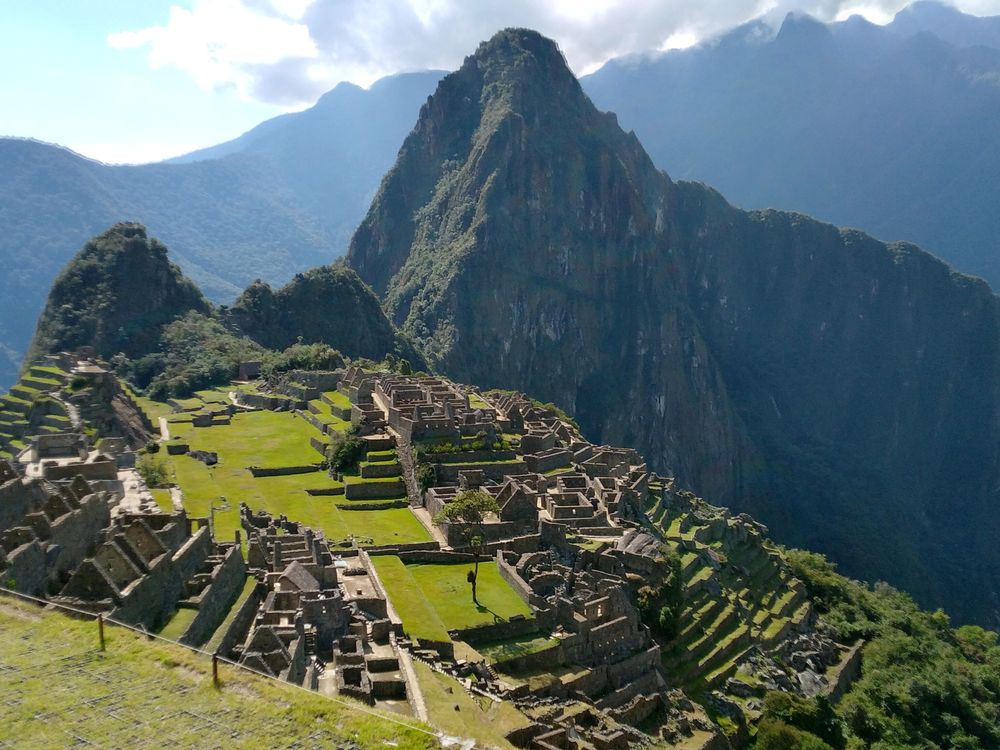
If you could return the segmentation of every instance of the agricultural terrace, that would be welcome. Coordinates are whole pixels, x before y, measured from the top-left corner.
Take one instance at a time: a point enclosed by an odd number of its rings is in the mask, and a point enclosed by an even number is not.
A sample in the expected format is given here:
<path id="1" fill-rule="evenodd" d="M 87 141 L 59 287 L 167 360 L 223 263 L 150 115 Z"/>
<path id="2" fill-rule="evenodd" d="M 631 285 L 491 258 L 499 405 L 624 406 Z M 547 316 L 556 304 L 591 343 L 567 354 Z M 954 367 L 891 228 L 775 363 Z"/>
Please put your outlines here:
<path id="1" fill-rule="evenodd" d="M 254 411 L 234 414 L 230 424 L 196 428 L 191 424 L 191 413 L 174 414 L 167 420 L 172 441 L 186 442 L 191 449 L 213 452 L 218 455 L 218 464 L 210 466 L 188 455 L 169 456 L 164 449 L 154 459 L 163 462 L 167 476 L 182 488 L 184 508 L 193 516 L 210 516 L 210 506 L 220 507 L 222 497 L 226 498 L 228 510 L 214 510 L 215 536 L 221 540 L 230 540 L 239 526 L 238 503 L 245 502 L 254 510 L 264 510 L 274 515 L 282 515 L 324 532 L 332 542 L 354 536 L 369 544 L 387 544 L 429 541 L 432 537 L 407 507 L 398 481 L 385 482 L 386 492 L 366 501 L 363 510 L 357 510 L 358 503 L 345 498 L 343 484 L 321 470 L 284 476 L 254 477 L 248 467 L 278 468 L 318 464 L 324 458 L 309 442 L 322 434 L 305 419 L 293 412 Z M 356 475 L 344 477 L 347 483 L 375 482 Z"/>
<path id="2" fill-rule="evenodd" d="M 227 665 L 220 665 L 221 689 L 212 687 L 211 660 L 184 648 L 158 640 L 152 641 L 124 628 L 106 625 L 106 652 L 98 651 L 97 625 L 91 620 L 82 621 L 9 599 L 0 599 L 0 629 L 4 634 L 4 648 L 0 649 L 0 691 L 5 697 L 4 722 L 0 730 L 0 746 L 5 748 L 72 747 L 160 748 L 166 745 L 205 748 L 315 747 L 358 747 L 429 748 L 439 746 L 433 735 L 370 712 L 366 707 L 340 704 L 313 693 Z"/>
<path id="3" fill-rule="evenodd" d="M 418 639 L 449 641 L 448 630 L 465 629 L 509 619 L 518 615 L 532 617 L 531 610 L 499 575 L 495 562 L 480 562 L 477 591 L 479 606 L 472 602 L 470 585 L 465 577 L 473 567 L 473 563 L 443 564 L 404 564 L 398 556 L 372 556 L 372 561 L 407 634 Z"/>

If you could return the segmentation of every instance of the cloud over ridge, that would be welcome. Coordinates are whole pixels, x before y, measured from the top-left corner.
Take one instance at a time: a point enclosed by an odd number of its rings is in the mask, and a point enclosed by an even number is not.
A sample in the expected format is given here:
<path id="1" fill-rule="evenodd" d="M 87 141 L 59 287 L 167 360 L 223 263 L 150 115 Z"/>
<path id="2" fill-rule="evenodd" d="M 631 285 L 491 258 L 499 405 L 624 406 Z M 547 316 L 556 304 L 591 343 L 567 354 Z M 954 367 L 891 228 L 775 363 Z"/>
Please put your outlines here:
<path id="1" fill-rule="evenodd" d="M 117 48 L 147 48 L 152 67 L 173 67 L 188 73 L 203 88 L 235 87 L 243 97 L 291 108 L 306 106 L 341 80 L 365 86 L 387 74 L 422 69 L 453 69 L 484 39 L 506 26 L 527 26 L 556 39 L 577 75 L 588 73 L 610 58 L 623 55 L 686 46 L 762 15 L 777 19 L 794 9 L 827 21 L 840 20 L 856 13 L 883 24 L 907 3 L 903 0 L 615 0 L 377 0 L 195 0 L 190 8 L 172 6 L 165 24 L 109 34 L 108 44 Z M 958 4 L 969 13 L 1000 13 L 1000 0 L 966 0 Z"/>

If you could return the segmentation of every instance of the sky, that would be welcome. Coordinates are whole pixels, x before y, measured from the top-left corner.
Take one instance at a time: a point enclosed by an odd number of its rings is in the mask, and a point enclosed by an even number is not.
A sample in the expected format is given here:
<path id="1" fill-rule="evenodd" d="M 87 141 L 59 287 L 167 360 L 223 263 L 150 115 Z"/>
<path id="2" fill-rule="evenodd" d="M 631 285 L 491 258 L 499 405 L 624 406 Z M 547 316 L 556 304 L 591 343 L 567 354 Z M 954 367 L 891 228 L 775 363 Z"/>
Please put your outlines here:
<path id="1" fill-rule="evenodd" d="M 856 13 L 884 24 L 907 2 L 898 0 L 174 0 L 0 0 L 0 135 L 28 137 L 64 145 L 88 157 L 111 163 L 139 163 L 158 160 L 231 139 L 269 117 L 310 106 L 319 96 L 343 80 L 365 86 L 388 74 L 432 68 L 453 70 L 483 40 L 507 25 L 531 27 L 555 39 L 578 76 L 592 71 L 614 56 L 685 47 L 765 13 L 777 20 L 794 9 L 827 21 L 842 20 Z M 977 15 L 1000 15 L 1000 0 L 957 0 L 958 8 Z"/>

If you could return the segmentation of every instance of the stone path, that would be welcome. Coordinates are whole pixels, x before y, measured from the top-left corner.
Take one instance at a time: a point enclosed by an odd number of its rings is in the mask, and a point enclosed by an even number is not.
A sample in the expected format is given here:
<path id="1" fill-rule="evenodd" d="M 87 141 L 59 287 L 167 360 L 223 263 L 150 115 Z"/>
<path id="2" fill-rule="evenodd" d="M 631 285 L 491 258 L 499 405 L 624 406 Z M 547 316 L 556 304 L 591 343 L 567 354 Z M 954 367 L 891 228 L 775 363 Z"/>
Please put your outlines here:
<path id="1" fill-rule="evenodd" d="M 159 417 L 158 419 L 161 437 L 161 441 L 168 441 L 170 438 L 169 427 L 166 417 Z"/>
<path id="2" fill-rule="evenodd" d="M 423 507 L 417 507 L 411 506 L 410 509 L 417 518 L 432 536 L 434 540 L 438 542 L 443 550 L 450 550 L 451 548 L 448 544 L 446 538 L 437 525 L 433 523 L 433 520 L 429 512 Z"/>
<path id="3" fill-rule="evenodd" d="M 174 509 L 178 511 L 183 510 L 183 493 L 179 486 L 174 485 L 169 488 L 171 498 Z"/>
<path id="4" fill-rule="evenodd" d="M 157 507 L 156 503 L 144 480 L 135 469 L 118 470 L 117 477 L 123 488 L 123 495 L 114 512 L 118 514 L 127 513 L 141 513 L 148 512 Z"/>

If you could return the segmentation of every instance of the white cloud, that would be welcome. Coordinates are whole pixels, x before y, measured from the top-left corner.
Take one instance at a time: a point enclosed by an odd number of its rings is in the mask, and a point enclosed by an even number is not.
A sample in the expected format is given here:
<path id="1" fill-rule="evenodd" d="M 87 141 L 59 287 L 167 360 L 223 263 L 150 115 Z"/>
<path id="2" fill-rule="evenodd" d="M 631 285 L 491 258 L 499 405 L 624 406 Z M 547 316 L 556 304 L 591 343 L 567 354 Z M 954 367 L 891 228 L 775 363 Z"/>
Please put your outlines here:
<path id="1" fill-rule="evenodd" d="M 778 19 L 791 10 L 800 10 L 830 22 L 857 13 L 882 24 L 907 3 L 903 0 L 595 0 L 235 0 L 195 0 L 190 10 L 173 5 L 165 25 L 111 34 L 107 40 L 112 47 L 147 47 L 153 67 L 171 66 L 187 72 L 204 88 L 235 86 L 244 97 L 291 107 L 306 105 L 344 79 L 365 86 L 389 73 L 430 68 L 453 69 L 481 42 L 506 26 L 527 26 L 555 39 L 578 75 L 595 69 L 613 56 L 687 46 L 765 13 Z M 959 5 L 979 14 L 1000 13 L 1000 0 L 960 0 Z"/>
<path id="2" fill-rule="evenodd" d="M 275 0 L 262 7 L 235 0 L 208 0 L 197 3 L 191 10 L 172 5 L 166 25 L 109 34 L 108 43 L 112 48 L 148 47 L 152 68 L 174 67 L 190 74 L 199 85 L 206 89 L 227 85 L 235 85 L 246 94 L 252 84 L 251 70 L 282 63 L 289 59 L 313 59 L 319 54 L 307 27 L 286 15 L 293 12 L 304 13 L 310 3 L 291 0 Z"/>

